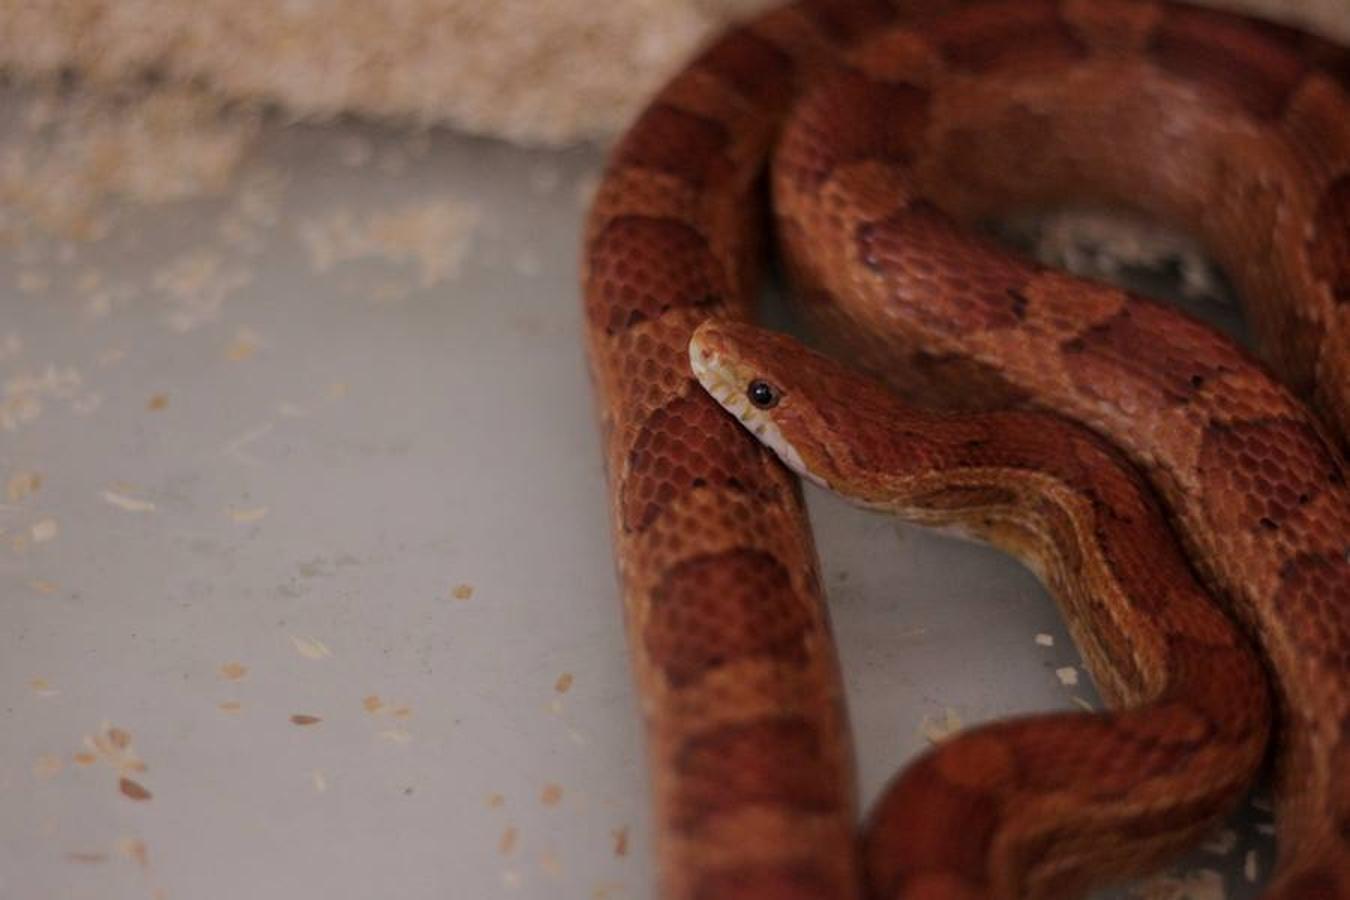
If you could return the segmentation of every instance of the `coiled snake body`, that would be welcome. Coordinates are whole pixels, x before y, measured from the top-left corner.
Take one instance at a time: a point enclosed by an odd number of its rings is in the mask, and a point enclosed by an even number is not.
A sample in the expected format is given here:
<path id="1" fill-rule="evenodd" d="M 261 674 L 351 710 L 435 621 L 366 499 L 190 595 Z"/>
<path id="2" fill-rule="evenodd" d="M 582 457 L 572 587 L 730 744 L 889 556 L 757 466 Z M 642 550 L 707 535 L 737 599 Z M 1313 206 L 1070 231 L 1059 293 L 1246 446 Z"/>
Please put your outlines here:
<path id="1" fill-rule="evenodd" d="M 1210 826 L 1247 788 L 1262 758 L 1271 712 L 1247 642 L 1209 609 L 1200 585 L 1218 595 L 1255 643 L 1272 677 L 1280 858 L 1271 897 L 1350 899 L 1350 503 L 1342 446 L 1350 425 L 1350 61 L 1341 49 L 1282 28 L 1191 7 L 1139 0 L 914 0 L 895 9 L 880 0 L 806 0 L 763 15 L 717 40 L 664 88 L 616 147 L 586 225 L 584 287 L 590 357 L 600 404 L 629 641 L 648 735 L 664 896 L 671 898 L 1055 897 L 1160 859 Z M 812 434 L 805 471 L 862 478 L 864 499 L 930 521 L 955 522 L 1029 558 L 1057 595 L 1104 695 L 1128 709 L 1114 714 L 1037 717 L 975 729 L 917 761 L 892 785 L 856 841 L 851 761 L 836 661 L 799 490 L 784 468 L 706 394 L 690 372 L 690 338 L 705 319 L 747 319 L 755 298 L 761 237 L 760 174 L 771 151 L 778 236 L 807 311 L 831 340 L 914 400 L 974 409 L 1013 405 L 1046 409 L 950 419 L 919 411 L 776 339 L 732 323 L 704 327 L 693 350 L 774 373 L 797 391 L 774 414 L 814 413 L 784 426 Z M 1128 205 L 1180 223 L 1202 238 L 1239 286 L 1265 362 L 1321 410 L 1320 421 L 1248 354 L 1171 308 L 1024 262 L 953 224 L 1002 210 L 1076 200 Z M 1151 491 L 1160 495 L 1197 576 L 1182 561 Z"/>

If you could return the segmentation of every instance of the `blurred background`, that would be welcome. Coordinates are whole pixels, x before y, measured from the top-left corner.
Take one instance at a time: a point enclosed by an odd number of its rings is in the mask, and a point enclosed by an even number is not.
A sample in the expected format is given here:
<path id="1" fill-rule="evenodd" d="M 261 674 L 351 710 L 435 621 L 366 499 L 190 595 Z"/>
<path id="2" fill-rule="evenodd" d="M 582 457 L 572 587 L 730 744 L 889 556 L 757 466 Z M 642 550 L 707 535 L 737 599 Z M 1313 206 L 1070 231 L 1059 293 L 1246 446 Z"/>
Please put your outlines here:
<path id="1" fill-rule="evenodd" d="M 0 899 L 85 898 L 652 898 L 645 775 L 610 551 L 598 438 L 582 349 L 577 263 L 580 224 L 609 140 L 702 39 L 762 3 L 742 0 L 627 0 L 606 4 L 528 0 L 283 0 L 30 0 L 0 4 L 0 686 Z M 862 800 L 869 801 L 901 761 L 964 725 L 1015 712 L 1098 703 L 1054 610 L 1033 577 L 1000 555 L 860 512 L 808 490 L 857 734 Z M 999 223 L 1004 238 L 1048 260 L 1171 296 L 1241 336 L 1221 278 L 1180 235 L 1078 209 Z M 1208 899 L 1250 897 L 1273 859 L 1269 811 L 1259 798 L 1182 866 L 1111 896 Z M 1350 40 L 1345 0 L 1216 0 Z"/>

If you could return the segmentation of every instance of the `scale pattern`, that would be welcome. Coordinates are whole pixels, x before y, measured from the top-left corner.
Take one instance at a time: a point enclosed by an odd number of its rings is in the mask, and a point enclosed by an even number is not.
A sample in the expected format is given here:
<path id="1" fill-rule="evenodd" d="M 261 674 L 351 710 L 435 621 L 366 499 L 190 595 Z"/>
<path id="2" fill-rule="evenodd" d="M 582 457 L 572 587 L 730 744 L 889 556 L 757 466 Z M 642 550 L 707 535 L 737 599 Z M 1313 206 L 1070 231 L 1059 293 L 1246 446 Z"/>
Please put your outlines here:
<path id="1" fill-rule="evenodd" d="M 1282 717 L 1278 723 L 1282 896 L 1350 898 L 1346 843 L 1350 836 L 1350 505 L 1341 450 L 1329 435 L 1350 425 L 1350 57 L 1339 48 L 1289 30 L 1171 4 L 1120 0 L 916 0 L 895 10 L 880 0 L 806 0 L 765 14 L 717 40 L 662 90 L 615 148 L 587 222 L 583 259 L 588 348 L 600 408 L 629 643 L 648 736 L 664 897 L 861 897 L 849 740 L 836 659 L 798 488 L 782 467 L 702 392 L 688 369 L 688 339 L 705 318 L 747 318 L 756 292 L 763 238 L 762 170 L 773 151 L 777 228 L 807 307 L 834 340 L 923 400 L 971 408 L 1011 402 L 1054 408 L 1109 437 L 1150 479 L 1167 504 L 1194 566 L 1252 633 L 1273 671 Z M 1249 356 L 1173 310 L 1012 258 L 955 224 L 1013 206 L 1087 199 L 1120 202 L 1189 224 L 1254 299 L 1248 313 L 1266 362 L 1324 413 L 1321 425 Z M 1173 810 L 1159 794 L 1149 808 L 1164 833 L 1214 810 Z M 997 844 L 957 830 L 941 859 L 966 860 Z M 938 835 L 956 796 L 936 789 L 917 798 Z M 1055 732 L 1030 730 L 1053 757 Z"/>

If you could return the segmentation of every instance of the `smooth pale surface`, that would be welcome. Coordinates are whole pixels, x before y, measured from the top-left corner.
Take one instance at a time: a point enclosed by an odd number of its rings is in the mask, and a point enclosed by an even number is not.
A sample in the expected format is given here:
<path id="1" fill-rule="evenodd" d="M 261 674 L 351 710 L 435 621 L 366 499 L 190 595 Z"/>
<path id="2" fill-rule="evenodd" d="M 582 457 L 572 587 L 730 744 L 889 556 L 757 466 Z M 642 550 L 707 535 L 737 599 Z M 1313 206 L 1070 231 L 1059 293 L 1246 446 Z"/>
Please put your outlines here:
<path id="1" fill-rule="evenodd" d="M 536 153 L 442 134 L 416 138 L 360 127 L 271 128 L 234 183 L 273 185 L 276 212 L 244 244 L 221 240 L 219 227 L 239 211 L 240 195 L 124 211 L 119 226 L 101 242 L 0 251 L 0 404 L 37 377 L 40 412 L 0 432 L 0 481 L 37 471 L 41 488 L 0 506 L 0 898 L 130 898 L 651 898 L 652 873 L 638 711 L 628 680 L 594 413 L 582 352 L 576 261 L 584 197 L 600 166 L 597 152 Z M 1067 687 L 1057 672 L 1080 662 L 1042 591 L 1027 571 L 996 553 L 857 511 L 808 489 L 848 683 L 864 800 L 944 726 L 1096 700 L 1086 679 Z M 420 264 L 368 256 L 319 270 L 301 234 L 345 209 L 354 221 L 439 203 L 478 214 L 460 273 L 423 287 Z M 1195 865 L 1225 871 L 1231 897 L 1249 896 L 1241 868 L 1248 849 L 1268 868 L 1274 843 L 1246 822 L 1230 854 L 1196 854 Z M 121 729 L 146 772 L 75 759 L 107 727 Z M 216 312 L 182 318 L 194 290 L 207 294 L 222 287 Z M 163 272 L 187 272 L 213 254 L 215 269 L 184 287 Z M 136 801 L 118 789 L 124 775 L 153 795 Z M 93 272 L 115 298 L 102 304 L 89 284 Z"/>

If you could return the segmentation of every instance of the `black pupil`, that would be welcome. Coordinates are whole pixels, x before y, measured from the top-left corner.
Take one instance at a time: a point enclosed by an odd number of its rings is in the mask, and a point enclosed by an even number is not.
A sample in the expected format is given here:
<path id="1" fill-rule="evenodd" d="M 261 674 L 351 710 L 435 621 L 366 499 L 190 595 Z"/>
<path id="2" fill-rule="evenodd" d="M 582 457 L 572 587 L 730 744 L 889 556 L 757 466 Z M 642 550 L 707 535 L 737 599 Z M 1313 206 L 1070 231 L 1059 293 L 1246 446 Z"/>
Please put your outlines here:
<path id="1" fill-rule="evenodd" d="M 776 403 L 778 398 L 777 391 L 769 384 L 763 381 L 757 380 L 751 382 L 748 388 L 747 395 L 752 404 L 762 409 L 770 408 Z"/>

